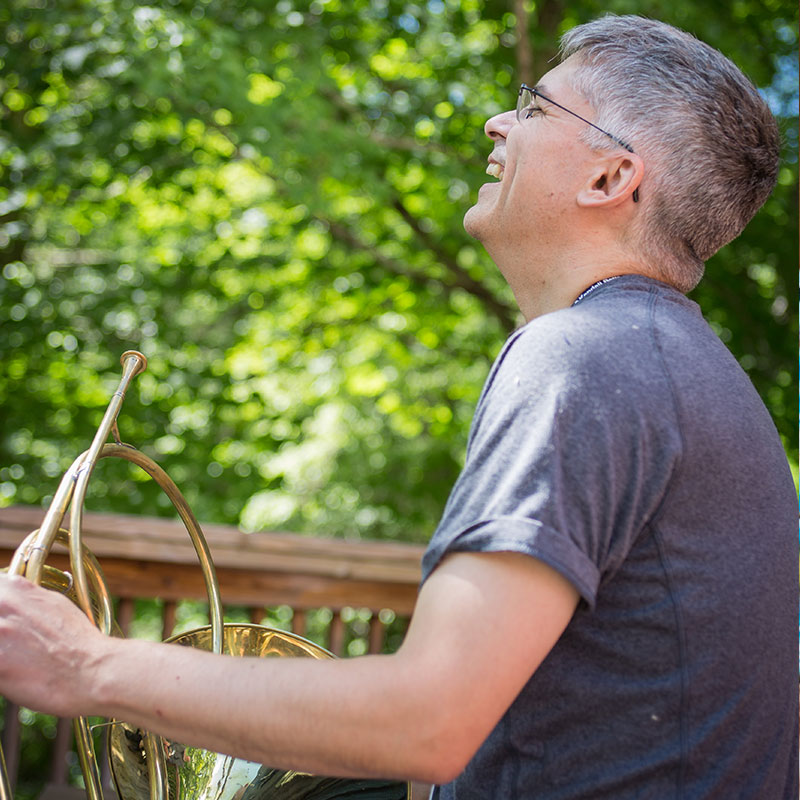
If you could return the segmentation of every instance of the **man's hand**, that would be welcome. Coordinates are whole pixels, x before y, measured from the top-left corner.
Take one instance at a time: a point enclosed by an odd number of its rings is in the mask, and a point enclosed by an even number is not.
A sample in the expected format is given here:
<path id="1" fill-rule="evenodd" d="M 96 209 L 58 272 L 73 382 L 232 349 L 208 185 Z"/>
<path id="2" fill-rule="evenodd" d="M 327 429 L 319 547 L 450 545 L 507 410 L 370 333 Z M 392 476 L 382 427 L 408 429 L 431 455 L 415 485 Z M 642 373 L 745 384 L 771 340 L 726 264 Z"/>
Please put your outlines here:
<path id="1" fill-rule="evenodd" d="M 36 710 L 61 716 L 76 716 L 88 713 L 86 692 L 84 684 L 106 639 L 70 600 L 56 592 L 35 586 L 25 578 L 0 574 L 0 693 L 17 703 Z"/>

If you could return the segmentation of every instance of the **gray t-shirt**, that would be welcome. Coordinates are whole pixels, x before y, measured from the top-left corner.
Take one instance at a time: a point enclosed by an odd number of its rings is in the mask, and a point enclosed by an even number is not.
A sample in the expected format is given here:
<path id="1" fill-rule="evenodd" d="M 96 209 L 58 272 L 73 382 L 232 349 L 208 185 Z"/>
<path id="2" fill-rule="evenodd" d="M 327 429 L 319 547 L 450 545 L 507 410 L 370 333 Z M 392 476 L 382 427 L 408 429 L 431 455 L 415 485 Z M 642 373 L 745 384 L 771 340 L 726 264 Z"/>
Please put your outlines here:
<path id="1" fill-rule="evenodd" d="M 797 797 L 797 497 L 777 431 L 749 379 L 703 319 L 696 304 L 668 286 L 640 276 L 623 276 L 597 287 L 572 307 L 537 318 L 511 336 L 489 374 L 472 424 L 465 465 L 423 560 L 423 581 L 449 551 L 516 551 L 545 561 L 574 584 L 582 599 L 567 629 L 459 778 L 433 792 L 438 798 L 540 798 L 566 800 L 701 798 L 779 800 Z"/>

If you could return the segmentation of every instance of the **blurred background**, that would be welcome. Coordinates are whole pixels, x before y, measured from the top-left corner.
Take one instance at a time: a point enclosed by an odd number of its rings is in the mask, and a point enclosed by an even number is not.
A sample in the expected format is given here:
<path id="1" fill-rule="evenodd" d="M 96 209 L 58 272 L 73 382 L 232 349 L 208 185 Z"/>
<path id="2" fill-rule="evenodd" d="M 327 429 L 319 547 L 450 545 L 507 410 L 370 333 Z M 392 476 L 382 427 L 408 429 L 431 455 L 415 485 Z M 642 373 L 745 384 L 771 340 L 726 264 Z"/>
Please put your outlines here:
<path id="1" fill-rule="evenodd" d="M 692 32 L 728 54 L 761 88 L 781 122 L 785 148 L 778 188 L 745 234 L 715 257 L 694 297 L 760 390 L 796 464 L 797 244 L 797 5 L 787 0 L 663 1 L 530 0 L 262 2 L 175 0 L 150 6 L 123 0 L 13 0 L 0 8 L 0 175 L 0 408 L 0 504 L 45 504 L 70 461 L 87 446 L 118 379 L 121 351 L 140 348 L 151 364 L 134 385 L 120 420 L 121 435 L 156 458 L 182 487 L 200 520 L 335 536 L 426 541 L 433 529 L 461 463 L 470 416 L 492 359 L 520 319 L 508 290 L 481 247 L 464 234 L 461 220 L 482 182 L 489 146 L 481 128 L 487 116 L 514 105 L 518 83 L 546 72 L 562 31 L 606 11 L 655 16 Z M 166 500 L 133 466 L 100 464 L 89 508 L 152 514 L 171 512 Z"/>
<path id="2" fill-rule="evenodd" d="M 149 357 L 149 370 L 134 382 L 120 420 L 121 436 L 154 457 L 181 486 L 200 521 L 236 524 L 246 531 L 277 529 L 319 536 L 424 542 L 431 535 L 461 464 L 471 415 L 492 359 L 520 319 L 507 288 L 481 247 L 467 237 L 460 222 L 482 182 L 490 146 L 481 129 L 486 118 L 515 104 L 517 86 L 546 72 L 562 31 L 607 11 L 655 16 L 694 33 L 731 57 L 759 86 L 780 122 L 785 143 L 778 187 L 744 234 L 710 261 L 705 280 L 693 294 L 715 330 L 747 370 L 772 414 L 797 475 L 797 4 L 786 0 L 436 0 L 415 3 L 386 0 L 243 1 L 239 0 L 170 0 L 149 6 L 126 0 L 5 0 L 0 14 L 0 504 L 46 505 L 68 465 L 88 445 L 120 376 L 119 355 L 138 348 Z M 154 515 L 174 513 L 165 496 L 128 463 L 101 463 L 93 480 L 88 509 Z M 23 724 L 52 736 L 52 720 L 22 710 Z M 36 743 L 28 737 L 30 787 L 36 787 Z M 147 635 L 149 608 L 142 607 L 134 626 Z"/>

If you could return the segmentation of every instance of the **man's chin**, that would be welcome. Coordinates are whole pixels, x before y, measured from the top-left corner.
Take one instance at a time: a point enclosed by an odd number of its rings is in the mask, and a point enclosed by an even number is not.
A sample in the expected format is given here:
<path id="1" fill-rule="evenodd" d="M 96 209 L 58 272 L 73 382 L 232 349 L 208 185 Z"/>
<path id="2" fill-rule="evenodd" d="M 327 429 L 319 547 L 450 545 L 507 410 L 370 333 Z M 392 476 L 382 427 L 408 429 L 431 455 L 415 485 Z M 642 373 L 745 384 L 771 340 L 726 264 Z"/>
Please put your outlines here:
<path id="1" fill-rule="evenodd" d="M 483 227 L 481 223 L 483 214 L 476 204 L 467 210 L 463 220 L 464 230 L 471 236 L 479 241 L 482 240 L 481 232 Z"/>

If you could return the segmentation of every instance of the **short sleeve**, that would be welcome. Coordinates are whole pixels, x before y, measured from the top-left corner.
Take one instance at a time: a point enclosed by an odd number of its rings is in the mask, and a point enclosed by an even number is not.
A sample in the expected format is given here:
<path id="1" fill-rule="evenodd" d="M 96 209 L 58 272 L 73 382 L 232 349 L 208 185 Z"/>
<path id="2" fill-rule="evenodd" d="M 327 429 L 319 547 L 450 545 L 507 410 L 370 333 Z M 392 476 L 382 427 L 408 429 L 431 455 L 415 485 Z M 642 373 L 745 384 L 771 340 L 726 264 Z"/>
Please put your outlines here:
<path id="1" fill-rule="evenodd" d="M 424 580 L 448 552 L 520 552 L 542 560 L 570 581 L 590 607 L 594 607 L 599 585 L 621 564 L 634 541 L 658 507 L 681 452 L 669 382 L 659 363 L 657 348 L 648 331 L 646 311 L 635 322 L 603 319 L 576 307 L 538 318 L 509 340 L 492 369 L 473 420 L 464 468 L 452 491 L 443 516 L 422 562 Z M 610 358 L 608 341 L 629 338 L 612 349 L 627 356 Z"/>

